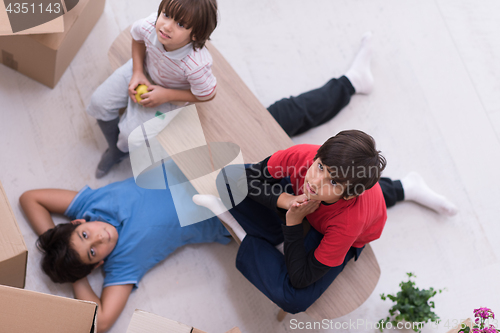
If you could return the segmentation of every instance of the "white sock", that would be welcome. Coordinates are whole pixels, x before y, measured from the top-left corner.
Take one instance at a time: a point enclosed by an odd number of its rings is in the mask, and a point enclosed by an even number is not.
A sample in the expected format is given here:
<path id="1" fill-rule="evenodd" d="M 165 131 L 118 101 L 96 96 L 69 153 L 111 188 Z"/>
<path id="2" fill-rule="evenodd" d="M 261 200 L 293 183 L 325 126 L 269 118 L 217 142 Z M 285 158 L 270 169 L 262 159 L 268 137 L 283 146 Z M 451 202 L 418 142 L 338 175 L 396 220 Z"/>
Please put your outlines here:
<path id="1" fill-rule="evenodd" d="M 360 48 L 351 66 L 348 70 L 345 75 L 349 80 L 355 89 L 355 93 L 362 94 L 368 94 L 372 93 L 374 81 L 370 66 L 372 53 L 372 44 L 371 40 L 372 36 L 372 33 L 368 31 L 363 35 Z"/>
<path id="2" fill-rule="evenodd" d="M 420 175 L 415 172 L 411 172 L 401 180 L 404 192 L 405 200 L 413 201 L 431 209 L 439 213 L 451 216 L 455 215 L 458 212 L 458 208 L 451 202 L 443 196 L 438 194 L 428 187 L 428 186 Z"/>
<path id="3" fill-rule="evenodd" d="M 235 219 L 232 215 L 226 208 L 220 199 L 212 195 L 202 195 L 198 194 L 194 195 L 192 199 L 195 204 L 205 207 L 209 209 L 219 218 L 231 228 L 240 241 L 244 241 L 243 240 L 247 234 L 241 226 Z"/>

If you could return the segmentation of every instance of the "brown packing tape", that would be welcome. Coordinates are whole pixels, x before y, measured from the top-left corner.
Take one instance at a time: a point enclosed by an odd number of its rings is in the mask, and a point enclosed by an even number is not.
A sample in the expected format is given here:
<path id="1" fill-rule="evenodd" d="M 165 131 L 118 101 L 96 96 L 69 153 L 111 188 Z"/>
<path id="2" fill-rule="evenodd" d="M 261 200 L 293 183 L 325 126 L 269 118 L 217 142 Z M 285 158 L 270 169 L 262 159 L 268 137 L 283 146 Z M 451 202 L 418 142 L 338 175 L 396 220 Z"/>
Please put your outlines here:
<path id="1" fill-rule="evenodd" d="M 72 9 L 78 4 L 79 0 L 65 0 L 63 1 L 65 5 L 67 11 L 70 11 Z"/>

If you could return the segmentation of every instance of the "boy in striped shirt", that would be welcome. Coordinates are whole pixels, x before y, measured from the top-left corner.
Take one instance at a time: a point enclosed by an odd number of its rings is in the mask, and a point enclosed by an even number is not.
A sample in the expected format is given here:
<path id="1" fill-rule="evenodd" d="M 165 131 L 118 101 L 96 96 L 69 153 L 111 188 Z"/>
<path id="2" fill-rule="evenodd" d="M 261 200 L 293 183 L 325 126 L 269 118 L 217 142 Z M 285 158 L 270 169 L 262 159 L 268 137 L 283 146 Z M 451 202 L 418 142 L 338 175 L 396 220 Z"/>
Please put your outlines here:
<path id="1" fill-rule="evenodd" d="M 107 174 L 112 167 L 128 156 L 128 136 L 138 126 L 154 117 L 157 112 L 165 113 L 171 111 L 188 102 L 199 102 L 211 100 L 216 95 L 216 79 L 211 71 L 212 57 L 204 45 L 217 25 L 217 0 L 162 0 L 157 12 L 134 23 L 131 29 L 132 40 L 132 59 L 113 73 L 93 94 L 86 112 L 96 118 L 109 146 L 102 156 L 96 171 L 96 178 L 100 178 Z M 142 100 L 136 101 L 136 87 L 141 84 L 148 86 L 148 92 L 141 95 Z M 126 113 L 120 118 L 119 110 L 126 107 Z"/>

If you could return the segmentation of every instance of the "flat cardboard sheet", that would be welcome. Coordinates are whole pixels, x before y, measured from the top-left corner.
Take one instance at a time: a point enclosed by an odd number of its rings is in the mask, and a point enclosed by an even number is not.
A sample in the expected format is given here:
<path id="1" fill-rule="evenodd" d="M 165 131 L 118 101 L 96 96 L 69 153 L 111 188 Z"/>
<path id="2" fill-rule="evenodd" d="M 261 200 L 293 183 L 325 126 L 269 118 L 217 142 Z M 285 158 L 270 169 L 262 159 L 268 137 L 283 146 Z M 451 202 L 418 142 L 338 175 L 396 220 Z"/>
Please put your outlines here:
<path id="1" fill-rule="evenodd" d="M 133 315 L 126 333 L 143 333 L 145 332 L 150 333 L 207 333 L 203 331 L 173 320 L 168 319 L 142 310 L 136 309 Z M 241 333 L 241 331 L 236 327 L 235 327 L 225 333 Z"/>
<path id="2" fill-rule="evenodd" d="M 78 300 L 35 292 L 16 288 L 0 286 L 0 332 L 19 333 L 35 332 L 40 333 L 88 333 L 95 332 L 97 304 L 91 302 Z"/>
<path id="3" fill-rule="evenodd" d="M 20 288 L 24 288 L 27 262 L 27 248 L 20 230 L 17 223 L 5 192 L 0 181 L 0 284 L 7 285 Z"/>
<path id="4" fill-rule="evenodd" d="M 144 332 L 153 333 L 191 333 L 192 327 L 160 316 L 137 309 L 136 309 L 132 317 L 131 321 L 127 330 L 127 333 L 140 333 Z"/>
<path id="5" fill-rule="evenodd" d="M 8 15 L 6 11 L 5 4 L 3 0 L 0 3 L 0 36 L 9 35 L 21 35 L 30 34 L 53 33 L 58 33 L 64 31 L 64 21 L 62 16 L 58 17 L 53 20 L 29 29 L 25 30 L 15 33 L 12 32 L 12 30 Z"/>

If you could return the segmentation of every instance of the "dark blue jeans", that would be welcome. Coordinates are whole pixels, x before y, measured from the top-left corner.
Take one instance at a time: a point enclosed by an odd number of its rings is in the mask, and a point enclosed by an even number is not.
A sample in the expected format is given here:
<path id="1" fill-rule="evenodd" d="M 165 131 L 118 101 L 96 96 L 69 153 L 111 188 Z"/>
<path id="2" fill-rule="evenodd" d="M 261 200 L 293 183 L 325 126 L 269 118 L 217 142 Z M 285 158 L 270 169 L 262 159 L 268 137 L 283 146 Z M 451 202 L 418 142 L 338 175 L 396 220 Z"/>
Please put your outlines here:
<path id="1" fill-rule="evenodd" d="M 270 299 L 286 312 L 293 313 L 303 312 L 316 301 L 342 271 L 347 263 L 353 258 L 357 259 L 364 248 L 351 247 L 341 265 L 332 268 L 319 280 L 305 288 L 298 289 L 292 286 L 288 274 L 284 255 L 274 247 L 284 241 L 282 227 L 284 220 L 277 211 L 268 208 L 247 197 L 235 207 L 229 210 L 234 217 L 247 233 L 239 248 L 236 260 L 236 267 L 247 279 Z M 387 178 L 381 178 L 380 183 L 388 207 L 393 206 L 396 202 L 404 199 L 404 193 L 400 182 L 391 180 Z M 304 239 L 305 251 L 313 251 L 318 247 L 323 237 L 321 233 L 311 227 Z M 231 172 L 227 172 L 225 179 L 220 174 L 217 183 L 225 188 L 229 188 L 228 183 L 232 183 L 233 190 L 238 180 L 231 177 Z M 281 186 L 291 192 L 288 179 L 282 179 Z M 229 208 L 233 206 L 229 201 L 224 204 Z"/>
<path id="2" fill-rule="evenodd" d="M 230 211 L 235 218 L 245 230 L 247 234 L 240 246 L 236 260 L 236 267 L 247 279 L 270 299 L 286 312 L 293 313 L 303 312 L 319 298 L 353 257 L 357 258 L 363 249 L 350 248 L 342 265 L 332 268 L 320 279 L 306 288 L 298 289 L 292 286 L 288 274 L 284 255 L 273 246 L 283 242 L 283 233 L 281 228 L 283 221 L 277 213 L 272 211 L 249 198 L 248 198 Z M 305 251 L 312 251 L 318 247 L 322 239 L 323 235 L 311 227 L 305 238 Z"/>
<path id="3" fill-rule="evenodd" d="M 239 248 L 236 261 L 236 267 L 245 277 L 269 298 L 285 311 L 291 313 L 303 312 L 318 299 L 343 269 L 346 263 L 353 257 L 357 258 L 363 249 L 351 248 L 348 252 L 342 265 L 330 269 L 326 275 L 308 287 L 300 289 L 292 287 L 288 274 L 284 255 L 274 247 L 283 242 L 284 238 L 282 228 L 284 221 L 277 212 L 266 207 L 248 197 L 229 211 L 244 229 L 247 234 Z M 318 247 L 322 239 L 323 235 L 311 227 L 304 240 L 306 252 L 313 251 Z M 217 181 L 218 187 L 235 189 L 237 180 L 229 169 L 224 178 L 220 173 Z M 284 189 L 291 191 L 288 178 L 282 180 L 281 185 Z M 233 206 L 227 199 L 225 205 L 229 208 Z"/>

